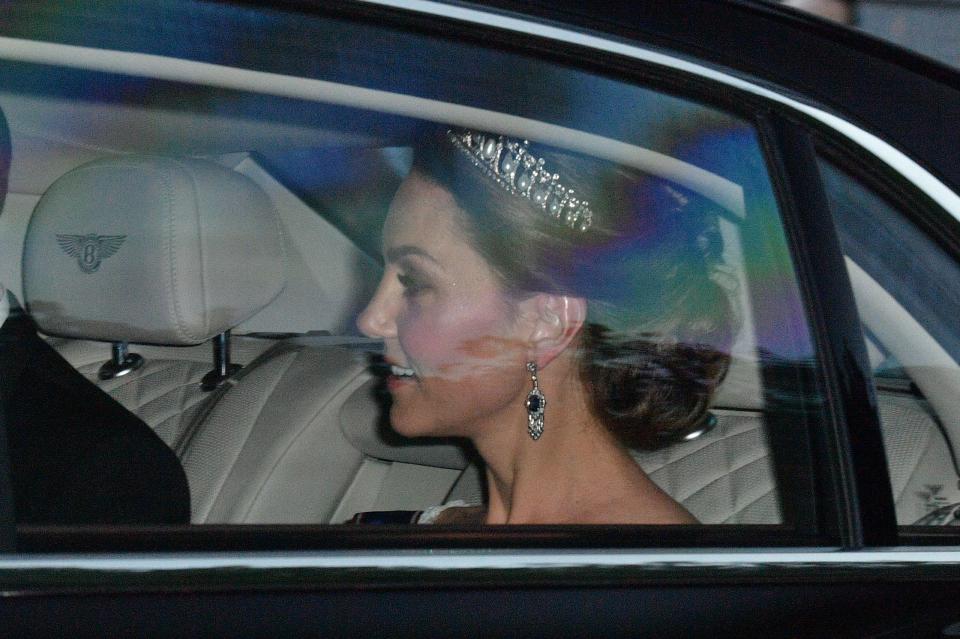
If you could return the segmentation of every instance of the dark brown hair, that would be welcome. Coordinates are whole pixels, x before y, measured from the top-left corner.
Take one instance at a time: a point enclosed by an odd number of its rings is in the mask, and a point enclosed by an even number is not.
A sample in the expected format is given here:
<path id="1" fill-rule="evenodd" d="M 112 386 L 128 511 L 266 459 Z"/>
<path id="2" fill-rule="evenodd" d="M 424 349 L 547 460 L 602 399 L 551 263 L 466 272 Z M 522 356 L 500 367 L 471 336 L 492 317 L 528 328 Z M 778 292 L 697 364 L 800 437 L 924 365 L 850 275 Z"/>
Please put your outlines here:
<path id="1" fill-rule="evenodd" d="M 416 150 L 412 170 L 449 190 L 464 213 L 459 221 L 466 236 L 490 265 L 507 291 L 518 296 L 544 292 L 576 295 L 588 299 L 588 318 L 580 339 L 580 375 L 592 400 L 594 413 L 629 447 L 657 447 L 699 427 L 713 394 L 727 371 L 734 323 L 727 287 L 718 283 L 724 272 L 715 204 L 674 183 L 591 158 L 536 145 L 529 147 L 534 156 L 545 158 L 547 169 L 560 175 L 560 182 L 591 203 L 594 224 L 585 233 L 567 227 L 524 198 L 510 193 L 480 171 L 440 133 Z"/>

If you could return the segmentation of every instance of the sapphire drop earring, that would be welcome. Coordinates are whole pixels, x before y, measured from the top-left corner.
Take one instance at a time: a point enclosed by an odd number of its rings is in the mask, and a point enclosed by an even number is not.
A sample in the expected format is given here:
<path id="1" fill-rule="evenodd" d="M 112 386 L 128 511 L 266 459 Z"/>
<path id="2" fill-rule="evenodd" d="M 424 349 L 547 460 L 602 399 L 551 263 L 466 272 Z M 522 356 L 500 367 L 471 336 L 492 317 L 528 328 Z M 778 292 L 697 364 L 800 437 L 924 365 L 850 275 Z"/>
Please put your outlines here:
<path id="1" fill-rule="evenodd" d="M 525 404 L 528 414 L 528 435 L 535 441 L 542 437 L 544 426 L 544 412 L 546 400 L 539 387 L 537 373 L 538 369 L 536 363 L 532 362 L 527 362 L 527 370 L 530 372 L 533 388 L 527 396 Z"/>

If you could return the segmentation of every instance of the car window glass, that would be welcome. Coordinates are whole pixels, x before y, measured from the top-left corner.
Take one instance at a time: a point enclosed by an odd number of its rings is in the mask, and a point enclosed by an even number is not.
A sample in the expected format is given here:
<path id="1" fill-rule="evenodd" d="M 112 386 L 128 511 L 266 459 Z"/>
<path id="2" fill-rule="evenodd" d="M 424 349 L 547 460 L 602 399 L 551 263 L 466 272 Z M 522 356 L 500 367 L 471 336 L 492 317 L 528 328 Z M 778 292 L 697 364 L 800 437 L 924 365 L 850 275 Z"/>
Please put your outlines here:
<path id="1" fill-rule="evenodd" d="M 362 523 L 533 521 L 537 523 L 679 523 L 797 525 L 810 500 L 805 430 L 820 419 L 821 398 L 810 380 L 816 356 L 758 134 L 748 117 L 661 90 L 494 48 L 345 20 L 295 17 L 264 12 L 268 32 L 289 34 L 276 49 L 224 48 L 221 61 L 236 70 L 229 87 L 177 76 L 176 65 L 122 73 L 5 61 L 0 101 L 13 137 L 10 192 L 3 210 L 1 279 L 18 300 L 7 329 L 44 364 L 2 379 L 16 389 L 12 467 L 31 523 L 149 523 L 151 487 L 168 497 L 188 488 L 189 524 L 340 524 L 363 512 Z M 179 63 L 215 57 L 208 48 L 101 34 L 90 13 L 61 36 L 75 44 L 159 53 Z M 115 521 L 96 509 L 119 508 L 128 498 L 139 504 Z M 223 7 L 223 18 L 240 23 L 254 15 Z M 62 508 L 50 494 L 70 495 L 75 512 Z M 95 433 L 64 428 L 81 416 Z M 159 524 L 180 516 L 171 506 Z"/>
<path id="2" fill-rule="evenodd" d="M 960 271 L 955 259 L 917 228 L 904 212 L 831 162 L 822 159 L 820 166 L 829 200 L 834 213 L 860 315 L 873 370 L 897 516 L 899 525 L 945 525 L 958 523 L 953 514 L 960 499 L 960 486 L 956 455 L 960 424 L 956 401 L 959 379 L 960 334 L 956 326 L 960 295 L 956 285 Z"/>

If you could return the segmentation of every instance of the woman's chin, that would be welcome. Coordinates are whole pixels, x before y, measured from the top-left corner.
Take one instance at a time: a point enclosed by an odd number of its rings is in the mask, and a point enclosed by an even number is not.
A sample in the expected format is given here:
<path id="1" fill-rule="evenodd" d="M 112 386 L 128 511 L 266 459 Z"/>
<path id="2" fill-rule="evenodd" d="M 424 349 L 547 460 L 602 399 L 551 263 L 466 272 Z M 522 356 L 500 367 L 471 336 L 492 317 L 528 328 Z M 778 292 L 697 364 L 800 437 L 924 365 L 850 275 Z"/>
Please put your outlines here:
<path id="1" fill-rule="evenodd" d="M 437 433 L 434 423 L 433 425 L 427 415 L 422 412 L 407 410 L 402 407 L 398 407 L 396 400 L 390 410 L 390 423 L 393 430 L 397 433 L 405 437 L 443 436 L 445 433 Z"/>
<path id="2" fill-rule="evenodd" d="M 400 435 L 411 438 L 424 437 L 441 437 L 462 436 L 457 427 L 440 418 L 436 411 L 436 406 L 433 402 L 418 398 L 400 397 L 395 396 L 390 409 L 390 423 L 393 430 Z"/>

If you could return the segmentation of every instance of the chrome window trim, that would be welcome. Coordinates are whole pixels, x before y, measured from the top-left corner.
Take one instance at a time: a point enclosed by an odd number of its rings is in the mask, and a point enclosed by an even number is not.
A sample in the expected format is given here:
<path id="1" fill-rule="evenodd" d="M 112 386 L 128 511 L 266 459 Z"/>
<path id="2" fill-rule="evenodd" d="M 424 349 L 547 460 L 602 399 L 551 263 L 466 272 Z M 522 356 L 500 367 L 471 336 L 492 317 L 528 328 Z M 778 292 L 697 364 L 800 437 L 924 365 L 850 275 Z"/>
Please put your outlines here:
<path id="1" fill-rule="evenodd" d="M 634 567 L 639 568 L 688 567 L 719 568 L 755 567 L 770 565 L 801 567 L 822 567 L 869 564 L 890 567 L 960 565 L 960 553 L 949 548 L 909 549 L 899 548 L 846 551 L 832 547 L 814 549 L 740 550 L 693 549 L 687 550 L 670 549 L 587 551 L 541 551 L 452 550 L 409 550 L 293 552 L 179 553 L 173 558 L 170 553 L 41 555 L 24 558 L 9 555 L 0 559 L 0 574 L 31 570 L 64 569 L 137 573 L 157 571 L 210 570 L 236 568 L 264 570 L 277 569 L 380 569 L 441 571 L 480 569 L 510 569 Z"/>

